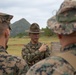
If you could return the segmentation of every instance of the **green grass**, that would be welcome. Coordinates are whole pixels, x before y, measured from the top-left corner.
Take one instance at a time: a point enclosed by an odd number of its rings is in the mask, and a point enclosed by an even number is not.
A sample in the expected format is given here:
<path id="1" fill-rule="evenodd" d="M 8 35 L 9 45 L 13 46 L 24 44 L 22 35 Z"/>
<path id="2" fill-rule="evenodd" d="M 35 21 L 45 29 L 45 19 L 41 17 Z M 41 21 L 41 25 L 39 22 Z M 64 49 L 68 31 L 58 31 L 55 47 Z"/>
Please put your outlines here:
<path id="1" fill-rule="evenodd" d="M 24 37 L 26 38 L 10 38 L 8 44 L 8 50 L 7 48 L 8 53 L 14 55 L 22 57 L 21 56 L 21 52 L 23 45 L 28 43 L 30 40 L 30 38 L 28 37 Z M 59 41 L 57 37 L 40 37 L 39 41 L 43 43 L 44 43 L 48 44 L 49 48 L 51 46 L 51 42 L 58 42 Z"/>

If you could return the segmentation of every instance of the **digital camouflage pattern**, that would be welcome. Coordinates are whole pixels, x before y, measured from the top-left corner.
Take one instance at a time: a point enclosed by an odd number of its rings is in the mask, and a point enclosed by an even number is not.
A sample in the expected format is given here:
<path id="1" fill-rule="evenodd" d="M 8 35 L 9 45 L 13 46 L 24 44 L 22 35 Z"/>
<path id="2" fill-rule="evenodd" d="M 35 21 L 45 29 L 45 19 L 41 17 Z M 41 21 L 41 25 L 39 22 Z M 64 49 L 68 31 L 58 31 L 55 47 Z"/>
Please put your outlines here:
<path id="1" fill-rule="evenodd" d="M 15 56 L 9 55 L 5 49 L 1 46 L 0 47 L 0 75 L 26 75 L 26 73 L 28 70 L 29 69 L 28 66 L 24 60 L 20 58 Z"/>
<path id="2" fill-rule="evenodd" d="M 75 16 L 76 10 L 76 0 L 65 0 L 62 4 L 58 12 L 57 13 L 53 18 L 49 19 L 47 23 L 49 28 L 53 30 L 55 33 L 64 35 L 68 35 L 76 31 L 76 16 L 75 18 L 76 14 Z M 26 75 L 76 75 L 76 67 L 72 67 L 74 66 L 68 62 L 69 61 L 64 58 L 57 55 L 55 56 L 49 57 L 37 63 L 30 68 Z M 66 54 L 67 51 L 67 53 L 71 52 L 69 53 L 75 57 L 75 58 L 71 58 L 74 59 L 72 60 L 76 62 L 76 60 L 75 60 L 76 58 L 76 44 L 74 43 L 75 44 L 71 44 L 67 46 L 63 49 L 62 50 L 61 49 L 62 53 Z M 73 3 L 75 4 L 72 4 Z M 69 58 L 70 60 L 70 57 Z"/>
<path id="3" fill-rule="evenodd" d="M 71 64 L 70 64 L 64 59 L 58 56 L 52 56 L 54 57 L 49 57 L 37 63 L 31 67 L 28 71 L 26 75 L 76 75 L 76 71 L 72 66 Z M 68 51 L 69 52 L 70 50 L 70 53 L 76 57 L 76 44 L 72 44 L 68 46 L 63 49 L 63 50 L 61 51 L 66 53 Z"/>
<path id="4" fill-rule="evenodd" d="M 22 56 L 24 60 L 25 58 L 25 60 L 29 66 L 31 66 L 43 59 L 44 59 L 49 56 L 50 56 L 50 51 L 47 45 L 47 50 L 44 52 L 39 52 L 38 48 L 39 49 L 41 47 L 42 43 L 38 42 L 37 44 L 33 44 L 30 42 L 26 45 L 24 45 L 24 48 L 22 50 Z"/>
<path id="5" fill-rule="evenodd" d="M 54 17 L 50 18 L 47 23 L 49 28 L 52 30 L 54 30 L 52 31 L 58 34 L 62 34 L 67 35 L 73 33 L 75 30 L 76 32 L 76 1 L 74 0 L 65 0 L 61 5 L 61 6 L 57 13 Z"/>
<path id="6" fill-rule="evenodd" d="M 10 25 L 10 21 L 13 17 L 13 16 L 5 13 L 1 13 L 0 11 L 0 23 L 2 23 L 6 22 L 9 28 L 10 29 L 11 29 Z"/>
<path id="7" fill-rule="evenodd" d="M 59 10 L 57 11 L 57 15 L 58 15 L 71 9 L 76 8 L 76 0 L 64 0 L 64 1 L 61 5 Z"/>
<path id="8" fill-rule="evenodd" d="M 9 55 L 5 48 L 3 46 L 2 47 L 0 43 L 0 75 L 26 75 L 26 71 L 27 72 L 29 68 L 25 61 L 26 60 L 24 60 L 20 58 L 15 56 Z M 0 31 L 4 29 L 1 28 L 3 26 L 4 27 L 5 26 L 9 28 L 10 29 L 11 29 L 10 26 L 10 21 L 13 17 L 14 16 L 10 15 L 4 13 L 0 13 L 0 27 Z M 4 38 L 5 37 L 3 33 L 1 36 L 1 40 L 2 38 L 3 37 L 4 41 L 8 41 L 4 39 Z M 3 43 L 3 44 L 7 45 L 5 43 L 7 42 Z M 9 34 L 8 33 L 8 35 L 9 35 Z M 6 46 L 6 48 L 7 48 L 7 47 Z"/>
<path id="9" fill-rule="evenodd" d="M 75 30 L 76 32 L 76 23 L 75 22 L 69 23 L 58 23 L 56 19 L 56 16 L 52 17 L 52 18 L 48 20 L 48 27 L 54 32 L 58 34 L 62 34 L 67 35 L 73 33 Z"/>
<path id="10" fill-rule="evenodd" d="M 2 13 L 0 11 L 0 23 L 6 22 L 10 24 L 10 20 L 14 17 L 13 16 L 8 14 Z"/>

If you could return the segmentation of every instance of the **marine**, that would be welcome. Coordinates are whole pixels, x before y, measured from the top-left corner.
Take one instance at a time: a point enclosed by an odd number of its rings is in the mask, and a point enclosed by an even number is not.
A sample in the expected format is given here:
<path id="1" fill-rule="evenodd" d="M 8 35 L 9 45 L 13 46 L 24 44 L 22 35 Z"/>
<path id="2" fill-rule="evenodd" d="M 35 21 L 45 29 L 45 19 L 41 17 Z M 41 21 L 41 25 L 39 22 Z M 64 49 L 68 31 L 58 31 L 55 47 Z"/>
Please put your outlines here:
<path id="1" fill-rule="evenodd" d="M 21 58 L 16 56 L 10 55 L 7 51 L 7 45 L 10 35 L 11 28 L 10 25 L 10 21 L 13 17 L 14 16 L 5 13 L 1 13 L 0 11 L 0 75 L 26 75 L 26 71 L 27 72 L 29 68 L 26 62 L 24 62 L 26 61 Z"/>
<path id="2" fill-rule="evenodd" d="M 55 33 L 56 33 L 58 37 L 62 47 L 61 52 L 54 55 L 55 56 L 49 57 L 39 62 L 31 67 L 28 71 L 26 75 L 76 75 L 76 0 L 65 0 L 61 5 L 59 10 L 57 11 L 56 15 L 50 18 L 47 22 L 48 27 Z"/>
<path id="3" fill-rule="evenodd" d="M 51 53 L 49 48 L 48 45 L 43 43 L 39 42 L 40 33 L 42 33 L 42 31 L 40 31 L 40 28 L 38 24 L 36 23 L 32 23 L 29 29 L 29 31 L 26 31 L 29 33 L 30 41 L 28 44 L 24 45 L 24 48 L 22 50 L 22 56 L 25 61 L 26 61 L 29 66 L 30 67 L 41 60 L 47 58 L 45 57 L 49 57 Z"/>

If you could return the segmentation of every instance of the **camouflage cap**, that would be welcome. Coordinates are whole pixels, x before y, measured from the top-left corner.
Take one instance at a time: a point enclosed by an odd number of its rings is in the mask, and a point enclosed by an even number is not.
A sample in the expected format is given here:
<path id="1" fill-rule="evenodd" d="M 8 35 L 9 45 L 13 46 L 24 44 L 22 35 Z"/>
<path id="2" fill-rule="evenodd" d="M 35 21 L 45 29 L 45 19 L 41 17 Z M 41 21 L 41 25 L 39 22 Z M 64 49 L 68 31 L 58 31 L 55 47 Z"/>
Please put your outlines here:
<path id="1" fill-rule="evenodd" d="M 76 1 L 74 0 L 65 0 L 62 4 L 59 10 L 56 15 L 51 18 L 47 21 L 48 27 L 54 31 L 55 33 L 60 34 L 66 35 L 67 33 L 67 35 L 73 33 L 75 30 L 76 32 L 76 7 L 75 9 L 76 5 Z M 75 3 L 74 5 L 72 4 Z"/>
<path id="2" fill-rule="evenodd" d="M 61 5 L 59 11 L 58 9 L 57 15 L 64 12 L 69 10 L 73 8 L 76 8 L 76 0 L 64 0 L 64 1 Z"/>
<path id="3" fill-rule="evenodd" d="M 74 33 L 72 32 L 76 31 L 76 22 L 66 23 L 61 23 L 57 22 L 56 17 L 55 15 L 54 17 L 50 18 L 52 19 L 49 19 L 47 23 L 48 23 L 48 27 L 54 32 L 58 34 L 65 34 L 63 35 Z"/>
<path id="4" fill-rule="evenodd" d="M 33 33 L 40 33 L 40 28 L 38 24 L 36 23 L 32 23 L 29 29 L 30 30 L 26 32 Z"/>
<path id="5" fill-rule="evenodd" d="M 0 11 L 0 23 L 2 23 L 6 22 L 8 24 L 8 28 L 11 29 L 10 25 L 10 21 L 13 17 L 13 16 L 8 14 L 2 13 Z"/>

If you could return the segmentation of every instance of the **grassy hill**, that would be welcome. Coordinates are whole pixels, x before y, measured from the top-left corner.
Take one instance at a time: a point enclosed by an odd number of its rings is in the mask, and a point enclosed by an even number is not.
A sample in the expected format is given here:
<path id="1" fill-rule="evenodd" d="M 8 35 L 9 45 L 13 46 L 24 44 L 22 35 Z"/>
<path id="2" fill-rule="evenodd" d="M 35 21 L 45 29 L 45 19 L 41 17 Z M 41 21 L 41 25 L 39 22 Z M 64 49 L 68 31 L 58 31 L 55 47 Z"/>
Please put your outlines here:
<path id="1" fill-rule="evenodd" d="M 25 19 L 23 18 L 17 21 L 12 24 L 11 25 L 12 30 L 11 31 L 11 37 L 14 37 L 20 33 L 25 33 L 25 30 L 28 30 L 29 26 L 30 28 L 30 23 Z"/>

